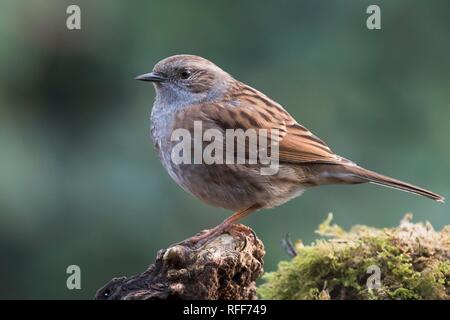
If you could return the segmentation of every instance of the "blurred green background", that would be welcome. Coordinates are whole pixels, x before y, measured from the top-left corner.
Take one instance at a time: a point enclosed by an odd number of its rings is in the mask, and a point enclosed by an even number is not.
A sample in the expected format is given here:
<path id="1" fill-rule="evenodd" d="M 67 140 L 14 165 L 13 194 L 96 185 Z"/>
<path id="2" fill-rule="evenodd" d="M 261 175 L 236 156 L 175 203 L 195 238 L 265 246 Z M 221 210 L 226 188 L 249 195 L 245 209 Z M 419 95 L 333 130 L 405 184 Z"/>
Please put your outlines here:
<path id="1" fill-rule="evenodd" d="M 450 195 L 450 1 L 173 1 L 122 1 L 0 0 L 0 298 L 92 298 L 98 288 L 115 276 L 136 274 L 153 261 L 157 250 L 221 222 L 230 212 L 205 205 L 176 186 L 157 160 L 149 136 L 149 116 L 154 96 L 153 86 L 133 81 L 136 75 L 150 71 L 155 63 L 167 56 L 183 53 L 197 54 L 210 59 L 239 79 L 264 92 L 282 104 L 300 122 L 329 143 L 335 152 L 371 169 L 414 183 L 445 195 Z M 429 220 L 437 229 L 450 222 L 450 208 L 420 197 L 371 185 L 329 186 L 311 190 L 282 207 L 257 213 L 245 220 L 263 240 L 267 250 L 265 269 L 271 272 L 280 260 L 289 258 L 279 244 L 286 233 L 307 243 L 315 239 L 314 229 L 332 211 L 337 223 L 345 227 L 360 223 L 380 227 L 396 225 L 406 212 L 414 212 L 416 220 Z M 371 31 L 366 28 L 366 9 L 369 4 L 380 4 L 382 15 L 382 31 Z M 66 7 L 73 2 L 81 7 L 82 31 L 69 31 L 66 27 Z M 82 289 L 70 291 L 66 288 L 66 266 L 78 264 L 82 271 Z"/>

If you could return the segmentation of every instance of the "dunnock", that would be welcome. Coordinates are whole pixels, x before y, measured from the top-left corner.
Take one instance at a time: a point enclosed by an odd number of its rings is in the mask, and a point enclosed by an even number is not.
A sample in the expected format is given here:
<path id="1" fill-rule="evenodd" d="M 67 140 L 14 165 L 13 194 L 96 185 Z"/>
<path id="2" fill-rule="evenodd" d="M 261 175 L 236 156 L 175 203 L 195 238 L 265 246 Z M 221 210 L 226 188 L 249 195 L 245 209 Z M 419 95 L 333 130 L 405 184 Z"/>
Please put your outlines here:
<path id="1" fill-rule="evenodd" d="M 203 243 L 217 234 L 227 230 L 231 224 L 259 209 L 270 208 L 280 205 L 301 194 L 309 187 L 330 184 L 356 184 L 369 182 L 421 195 L 443 203 L 445 198 L 433 192 L 362 168 L 351 161 L 337 155 L 321 140 L 300 124 L 280 105 L 262 93 L 235 79 L 210 61 L 195 55 L 176 55 L 165 59 L 156 64 L 152 72 L 135 78 L 139 80 L 153 82 L 156 92 L 156 96 L 151 115 L 151 132 L 155 147 L 162 163 L 172 178 L 184 189 L 205 202 L 212 205 L 235 211 L 235 213 L 216 227 L 190 240 L 196 243 Z M 229 163 L 225 164 L 175 164 L 170 157 L 175 143 L 171 137 L 175 129 L 185 129 L 192 133 L 195 121 L 200 121 L 205 129 L 216 129 L 223 133 L 228 129 L 236 129 L 277 130 L 279 139 L 278 150 L 274 152 L 279 161 L 278 173 L 271 175 L 261 175 L 260 164 Z"/>

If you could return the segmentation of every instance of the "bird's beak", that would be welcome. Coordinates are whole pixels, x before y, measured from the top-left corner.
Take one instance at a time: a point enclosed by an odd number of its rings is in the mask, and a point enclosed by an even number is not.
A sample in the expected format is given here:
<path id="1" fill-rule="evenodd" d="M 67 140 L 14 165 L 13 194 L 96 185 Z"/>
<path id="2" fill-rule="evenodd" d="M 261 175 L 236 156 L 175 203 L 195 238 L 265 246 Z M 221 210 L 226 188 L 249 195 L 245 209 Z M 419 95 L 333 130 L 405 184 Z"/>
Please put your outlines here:
<path id="1" fill-rule="evenodd" d="M 166 79 L 166 77 L 162 74 L 158 72 L 150 72 L 136 77 L 135 80 L 151 82 L 164 82 Z"/>

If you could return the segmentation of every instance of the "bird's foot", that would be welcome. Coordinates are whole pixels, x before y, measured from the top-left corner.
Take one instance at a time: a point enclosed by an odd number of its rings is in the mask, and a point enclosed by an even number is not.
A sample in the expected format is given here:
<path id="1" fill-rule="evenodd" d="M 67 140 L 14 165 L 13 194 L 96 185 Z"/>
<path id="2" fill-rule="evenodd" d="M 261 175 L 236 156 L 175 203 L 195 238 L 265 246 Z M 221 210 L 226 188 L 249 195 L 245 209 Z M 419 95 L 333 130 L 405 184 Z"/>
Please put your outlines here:
<path id="1" fill-rule="evenodd" d="M 251 229 L 241 224 L 235 224 L 230 227 L 226 232 L 229 233 L 232 237 L 240 239 L 243 244 L 244 244 L 241 250 L 244 250 L 247 244 L 249 232 L 251 232 L 253 239 L 253 240 L 256 245 L 257 241 L 257 238 L 255 232 Z"/>
<path id="2" fill-rule="evenodd" d="M 233 224 L 231 225 L 220 225 L 212 229 L 204 231 L 193 237 L 184 240 L 173 245 L 180 245 L 190 249 L 191 250 L 197 250 L 204 246 L 216 238 L 220 235 L 224 233 L 229 233 L 232 237 L 240 239 L 243 244 L 244 242 L 243 249 L 246 246 L 249 233 L 250 231 L 256 244 L 257 238 L 253 230 L 243 225 L 237 224 Z"/>
<path id="3" fill-rule="evenodd" d="M 209 230 L 206 230 L 202 232 L 197 235 L 184 240 L 173 245 L 173 246 L 178 245 L 186 247 L 190 249 L 191 250 L 197 250 L 205 245 L 209 242 L 211 241 L 219 235 L 226 231 L 225 229 L 221 228 L 217 227 Z"/>

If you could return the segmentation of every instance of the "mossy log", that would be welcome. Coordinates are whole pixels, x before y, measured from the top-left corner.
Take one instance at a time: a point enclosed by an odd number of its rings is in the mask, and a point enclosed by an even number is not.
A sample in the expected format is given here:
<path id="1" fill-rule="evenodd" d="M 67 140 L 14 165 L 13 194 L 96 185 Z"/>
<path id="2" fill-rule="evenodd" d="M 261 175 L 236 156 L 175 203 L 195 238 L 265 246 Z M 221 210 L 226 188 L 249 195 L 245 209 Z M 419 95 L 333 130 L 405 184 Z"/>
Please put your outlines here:
<path id="1" fill-rule="evenodd" d="M 412 223 L 412 215 L 408 213 L 397 228 L 376 229 L 364 226 L 355 226 L 348 232 L 331 223 L 332 215 L 319 227 L 318 234 L 327 238 L 315 241 L 312 245 L 304 246 L 300 241 L 295 245 L 296 256 L 290 261 L 279 262 L 278 270 L 264 275 L 265 283 L 258 288 L 259 296 L 266 299 L 416 299 L 450 299 L 450 225 L 438 232 L 434 230 L 430 223 Z"/>
<path id="2" fill-rule="evenodd" d="M 224 233 L 202 247 L 195 249 L 185 246 L 175 245 L 158 252 L 155 263 L 142 273 L 134 276 L 113 279 L 97 292 L 95 299 L 254 299 L 258 298 L 290 300 L 299 299 L 450 299 L 450 225 L 436 232 L 430 223 L 412 223 L 412 215 L 407 214 L 398 227 L 380 229 L 363 226 L 354 226 L 349 232 L 332 223 L 332 216 L 319 226 L 317 232 L 322 238 L 307 246 L 298 241 L 294 248 L 289 248 L 290 253 L 296 255 L 289 261 L 281 261 L 277 271 L 263 275 L 264 283 L 257 289 L 254 281 L 263 274 L 264 246 L 250 228 L 240 225 L 234 226 L 230 233 Z"/>
<path id="3" fill-rule="evenodd" d="M 108 300 L 121 300 L 176 299 L 256 299 L 256 287 L 255 280 L 263 274 L 263 257 L 265 253 L 263 245 L 251 229 L 242 225 L 234 225 L 229 232 L 220 235 L 199 248 L 194 248 L 188 245 L 174 245 L 158 252 L 155 263 L 149 266 L 147 270 L 140 274 L 129 277 L 114 278 L 96 293 L 95 299 Z"/>

